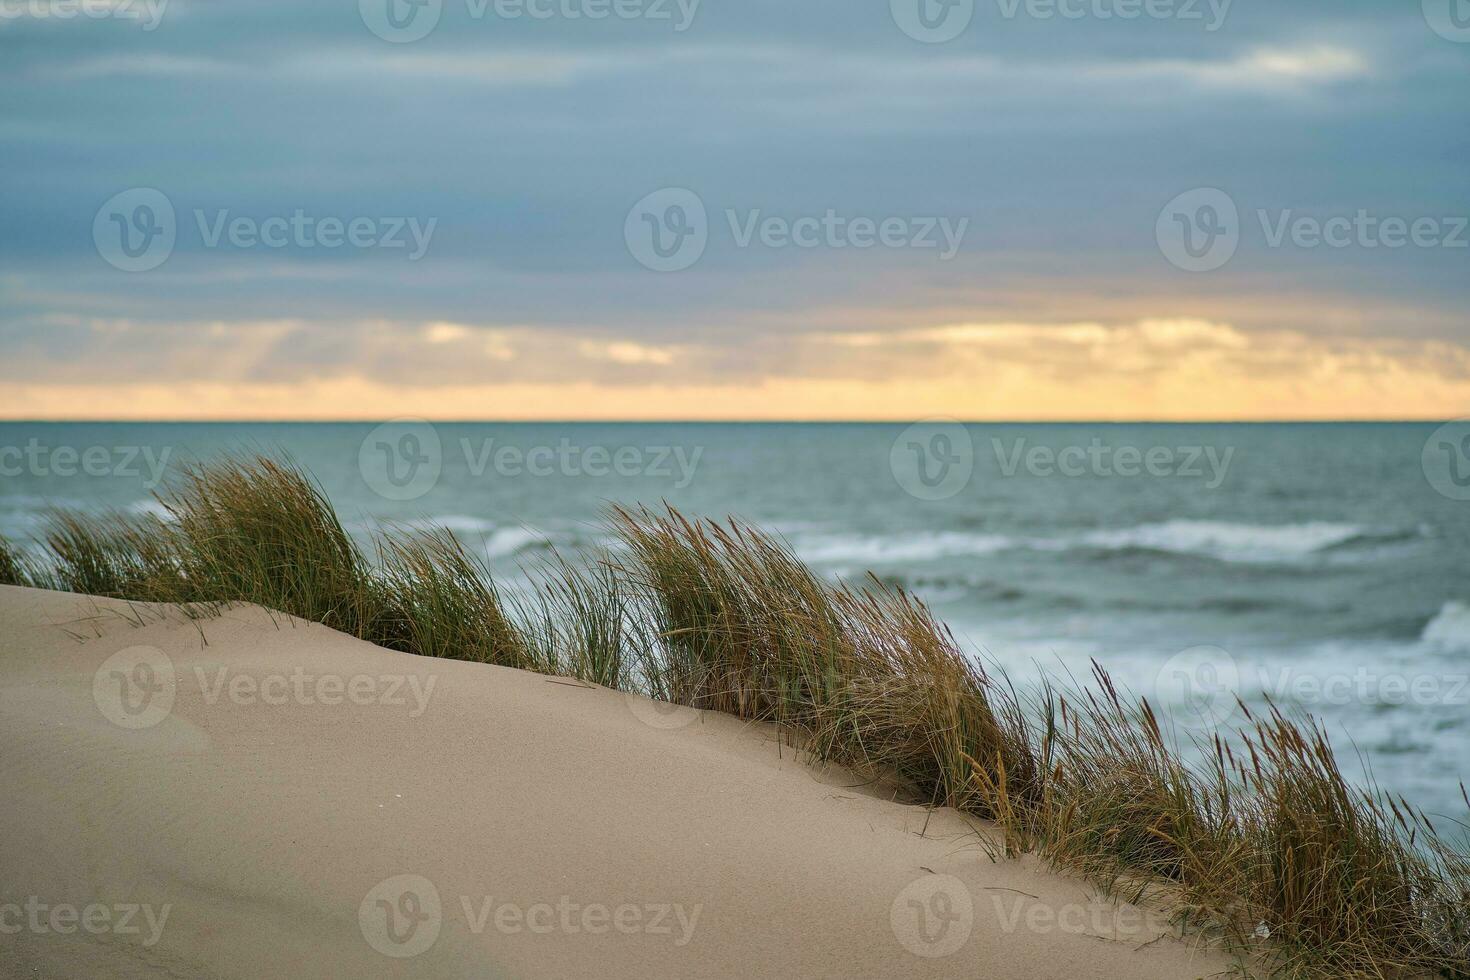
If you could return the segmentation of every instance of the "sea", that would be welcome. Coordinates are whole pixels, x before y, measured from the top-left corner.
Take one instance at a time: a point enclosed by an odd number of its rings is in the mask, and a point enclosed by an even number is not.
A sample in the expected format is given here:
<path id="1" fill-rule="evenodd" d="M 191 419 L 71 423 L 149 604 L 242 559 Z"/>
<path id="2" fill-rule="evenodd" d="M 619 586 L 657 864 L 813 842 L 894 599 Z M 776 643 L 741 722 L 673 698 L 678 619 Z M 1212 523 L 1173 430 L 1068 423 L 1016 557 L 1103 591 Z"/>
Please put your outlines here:
<path id="1" fill-rule="evenodd" d="M 935 419 L 906 424 L 458 423 L 0 423 L 0 534 L 34 544 L 52 507 L 161 514 L 156 497 L 186 466 L 231 452 L 286 454 L 313 473 L 353 533 L 367 540 L 377 526 L 437 523 L 455 532 L 509 588 L 519 588 L 555 549 L 571 557 L 610 545 L 603 517 L 611 504 L 663 506 L 710 518 L 739 517 L 776 533 L 825 577 L 858 581 L 868 573 L 920 596 L 951 629 L 966 652 L 1027 688 L 1045 674 L 1065 683 L 1086 683 L 1093 661 L 1166 713 L 1173 736 L 1189 746 L 1242 723 L 1236 697 L 1256 711 L 1272 701 L 1291 713 L 1309 712 L 1325 726 L 1351 779 L 1374 782 L 1432 813 L 1470 821 L 1460 789 L 1470 764 L 1470 425 L 1451 424 L 984 424 Z"/>

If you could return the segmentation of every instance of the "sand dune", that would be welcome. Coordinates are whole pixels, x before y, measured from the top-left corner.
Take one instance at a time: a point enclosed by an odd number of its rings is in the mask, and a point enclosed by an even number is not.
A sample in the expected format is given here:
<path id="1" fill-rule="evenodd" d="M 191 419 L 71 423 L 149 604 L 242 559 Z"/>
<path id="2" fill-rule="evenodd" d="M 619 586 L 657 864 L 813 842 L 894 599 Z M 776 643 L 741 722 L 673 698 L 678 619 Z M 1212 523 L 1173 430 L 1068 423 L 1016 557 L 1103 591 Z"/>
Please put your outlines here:
<path id="1" fill-rule="evenodd" d="M 769 728 L 504 668 L 410 657 L 250 605 L 195 624 L 170 610 L 50 592 L 0 587 L 0 975 L 7 977 L 135 976 L 242 977 L 736 977 L 1195 978 L 1228 971 L 1230 959 L 1167 937 L 1154 916 L 1098 898 L 1090 888 L 1026 860 L 994 864 L 978 844 L 983 828 L 953 813 L 894 803 L 839 771 L 816 772 L 779 746 Z"/>

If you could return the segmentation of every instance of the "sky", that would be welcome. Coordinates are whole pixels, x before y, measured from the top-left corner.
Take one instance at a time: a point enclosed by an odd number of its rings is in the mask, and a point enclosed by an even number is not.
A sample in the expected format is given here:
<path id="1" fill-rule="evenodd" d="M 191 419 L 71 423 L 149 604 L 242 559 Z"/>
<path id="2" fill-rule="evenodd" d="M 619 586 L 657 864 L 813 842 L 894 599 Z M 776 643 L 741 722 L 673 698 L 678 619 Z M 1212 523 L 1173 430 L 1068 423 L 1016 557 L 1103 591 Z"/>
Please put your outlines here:
<path id="1" fill-rule="evenodd" d="M 1470 1 L 1227 0 L 111 0 L 0 0 L 0 418 L 861 419 L 1209 419 L 1454 418 L 1470 412 Z"/>

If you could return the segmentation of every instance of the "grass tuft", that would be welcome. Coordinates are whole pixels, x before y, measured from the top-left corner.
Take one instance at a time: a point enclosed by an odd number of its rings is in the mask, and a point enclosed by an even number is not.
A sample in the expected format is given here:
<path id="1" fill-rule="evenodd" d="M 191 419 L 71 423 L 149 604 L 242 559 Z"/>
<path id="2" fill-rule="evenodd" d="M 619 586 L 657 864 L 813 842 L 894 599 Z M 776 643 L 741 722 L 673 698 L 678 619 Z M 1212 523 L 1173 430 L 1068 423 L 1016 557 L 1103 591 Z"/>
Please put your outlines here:
<path id="1" fill-rule="evenodd" d="M 512 621 L 503 598 L 482 563 L 473 559 L 449 531 L 438 529 L 385 535 L 380 542 L 380 570 L 374 582 L 376 598 L 369 637 L 380 645 L 426 656 L 475 661 L 525 669 L 542 669 L 530 643 Z"/>
<path id="2" fill-rule="evenodd" d="M 614 564 L 604 555 L 578 567 L 557 554 L 544 567 L 537 589 L 543 653 L 540 659 L 554 672 L 615 689 L 629 690 L 634 688 L 633 670 L 646 657 L 649 645 L 641 629 L 634 599 Z"/>
<path id="3" fill-rule="evenodd" d="M 0 585 L 21 586 L 32 586 L 34 582 L 25 557 L 19 549 L 4 537 L 0 535 Z"/>
<path id="4" fill-rule="evenodd" d="M 341 524 L 321 488 L 293 464 L 262 458 L 228 458 L 210 465 L 187 468 L 170 492 L 160 498 L 172 521 L 189 601 L 244 601 L 258 603 L 365 639 L 377 612 L 372 607 L 377 594 L 362 555 Z"/>
<path id="5" fill-rule="evenodd" d="M 174 545 L 176 541 L 158 518 L 110 514 L 95 518 L 55 510 L 50 514 L 44 542 L 53 559 L 52 568 L 36 577 L 47 579 L 52 587 L 77 593 L 149 601 L 173 601 L 181 599 L 182 578 Z"/>

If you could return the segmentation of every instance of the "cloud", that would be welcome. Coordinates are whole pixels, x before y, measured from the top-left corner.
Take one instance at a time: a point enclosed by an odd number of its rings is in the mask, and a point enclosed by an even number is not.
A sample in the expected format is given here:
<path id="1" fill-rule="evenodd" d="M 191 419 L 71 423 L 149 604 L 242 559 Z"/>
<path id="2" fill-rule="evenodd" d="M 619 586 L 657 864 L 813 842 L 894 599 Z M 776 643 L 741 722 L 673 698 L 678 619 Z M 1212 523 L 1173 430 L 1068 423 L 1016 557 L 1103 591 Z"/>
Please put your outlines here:
<path id="1" fill-rule="evenodd" d="M 33 67 L 30 73 L 37 78 L 61 81 L 86 81 L 107 78 L 184 78 L 211 75 L 223 75 L 244 70 L 229 62 L 211 57 L 178 55 L 163 53 L 108 55 Z"/>
<path id="2" fill-rule="evenodd" d="M 1245 332 L 1231 325 L 1193 318 L 1158 318 L 1113 325 L 1086 322 L 1057 324 L 969 323 L 889 332 L 821 335 L 820 340 L 854 351 L 848 369 L 869 377 L 858 365 L 868 362 L 892 365 L 895 356 L 937 374 L 1023 371 L 1039 380 L 1081 384 L 1108 379 L 1165 386 L 1176 384 L 1179 378 L 1212 378 L 1215 382 L 1269 376 L 1316 381 L 1357 375 L 1412 376 L 1457 384 L 1470 378 L 1470 348 L 1448 342 L 1389 338 L 1318 337 L 1287 330 Z"/>
<path id="3" fill-rule="evenodd" d="M 584 341 L 578 344 L 578 351 L 584 358 L 626 365 L 648 364 L 666 366 L 672 364 L 674 359 L 674 352 L 672 347 L 654 347 L 630 341 L 598 342 L 591 341 Z"/>
<path id="4" fill-rule="evenodd" d="M 345 49 L 296 56 L 279 65 L 281 71 L 303 76 L 376 78 L 381 82 L 412 80 L 426 83 L 506 86 L 564 86 L 610 72 L 647 65 L 647 60 L 627 53 L 562 51 L 521 52 L 510 50 L 424 54 L 396 51 L 359 51 Z"/>
<path id="5" fill-rule="evenodd" d="M 517 356 L 512 340 L 512 330 L 487 330 L 465 325 L 440 321 L 422 327 L 422 336 L 429 345 L 439 347 L 452 345 L 456 356 L 467 356 L 471 358 L 486 358 L 496 361 L 511 361 Z"/>
<path id="6" fill-rule="evenodd" d="M 730 348 L 704 344 L 663 347 L 587 336 L 569 341 L 529 326 L 495 327 L 444 322 L 313 324 L 293 320 L 201 324 L 163 349 L 156 330 L 127 320 L 52 320 L 47 349 L 26 351 L 27 374 L 8 379 L 8 417 L 186 417 L 228 415 L 229 391 L 237 391 L 236 415 L 273 417 L 366 418 L 403 413 L 446 417 L 567 418 L 907 418 L 933 414 L 979 419 L 1441 418 L 1470 411 L 1470 348 L 1440 341 L 1373 338 L 1320 338 L 1293 331 L 1242 331 L 1233 325 L 1194 318 L 1152 318 L 1128 323 L 958 323 L 887 332 L 817 333 Z M 738 355 L 744 367 L 732 373 L 724 365 Z"/>
<path id="7" fill-rule="evenodd" d="M 1135 82 L 1148 79 L 1230 90 L 1275 90 L 1327 85 L 1372 76 L 1370 60 L 1362 53 L 1349 48 L 1329 45 L 1311 45 L 1292 48 L 1262 47 L 1225 59 L 1171 59 L 1128 61 L 1099 65 L 1088 70 L 1090 74 L 1100 79 Z"/>

